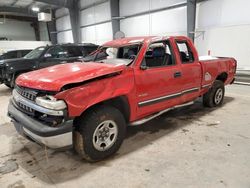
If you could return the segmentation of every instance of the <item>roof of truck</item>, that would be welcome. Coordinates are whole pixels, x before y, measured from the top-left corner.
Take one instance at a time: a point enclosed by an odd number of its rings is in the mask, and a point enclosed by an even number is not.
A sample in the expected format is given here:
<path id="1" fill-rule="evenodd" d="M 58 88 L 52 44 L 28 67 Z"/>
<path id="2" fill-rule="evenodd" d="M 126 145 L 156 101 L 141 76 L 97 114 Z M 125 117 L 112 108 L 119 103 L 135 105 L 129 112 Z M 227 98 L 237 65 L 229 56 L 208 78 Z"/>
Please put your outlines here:
<path id="1" fill-rule="evenodd" d="M 120 39 L 113 40 L 105 43 L 104 42 L 103 46 L 119 46 L 131 44 L 135 44 L 144 42 L 146 40 L 151 40 L 157 36 L 140 36 L 138 37 L 127 37 Z"/>
<path id="2" fill-rule="evenodd" d="M 98 45 L 91 43 L 77 43 L 79 44 L 73 43 L 63 43 L 59 44 L 51 45 L 52 46 L 98 46 Z"/>
<path id="3" fill-rule="evenodd" d="M 118 39 L 104 43 L 103 46 L 123 46 L 131 44 L 131 45 L 145 42 L 147 41 L 152 42 L 156 41 L 163 40 L 170 38 L 181 39 L 185 39 L 188 37 L 182 36 L 140 36 L 138 37 L 127 37 L 120 39 Z"/>

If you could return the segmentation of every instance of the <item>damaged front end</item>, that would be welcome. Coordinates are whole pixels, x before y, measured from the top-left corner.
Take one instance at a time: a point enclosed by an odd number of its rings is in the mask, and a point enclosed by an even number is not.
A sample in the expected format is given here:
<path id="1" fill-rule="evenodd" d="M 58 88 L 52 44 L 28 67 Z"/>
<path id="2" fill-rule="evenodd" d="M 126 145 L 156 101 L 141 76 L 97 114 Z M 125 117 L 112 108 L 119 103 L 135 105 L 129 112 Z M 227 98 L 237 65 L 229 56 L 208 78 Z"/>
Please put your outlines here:
<path id="1" fill-rule="evenodd" d="M 13 97 L 10 102 L 8 110 L 8 116 L 12 119 L 15 126 L 18 132 L 25 136 L 27 136 L 38 143 L 45 145 L 51 148 L 60 148 L 67 147 L 72 145 L 72 130 L 73 120 L 68 118 L 67 107 L 66 103 L 62 100 L 58 100 L 53 97 L 56 93 L 50 92 L 40 91 L 22 87 L 16 86 L 13 92 Z"/>

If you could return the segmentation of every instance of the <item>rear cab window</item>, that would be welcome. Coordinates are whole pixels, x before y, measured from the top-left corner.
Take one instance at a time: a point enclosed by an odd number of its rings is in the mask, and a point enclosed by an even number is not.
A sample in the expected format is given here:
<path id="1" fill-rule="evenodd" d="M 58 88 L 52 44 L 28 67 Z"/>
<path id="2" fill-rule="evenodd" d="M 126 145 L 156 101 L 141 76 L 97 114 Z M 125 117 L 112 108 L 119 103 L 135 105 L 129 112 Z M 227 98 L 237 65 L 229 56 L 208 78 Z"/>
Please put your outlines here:
<path id="1" fill-rule="evenodd" d="M 179 55 L 181 60 L 183 64 L 189 63 L 193 63 L 194 61 L 194 56 L 192 51 L 189 45 L 186 40 L 181 41 L 177 40 L 176 43 L 179 51 Z"/>

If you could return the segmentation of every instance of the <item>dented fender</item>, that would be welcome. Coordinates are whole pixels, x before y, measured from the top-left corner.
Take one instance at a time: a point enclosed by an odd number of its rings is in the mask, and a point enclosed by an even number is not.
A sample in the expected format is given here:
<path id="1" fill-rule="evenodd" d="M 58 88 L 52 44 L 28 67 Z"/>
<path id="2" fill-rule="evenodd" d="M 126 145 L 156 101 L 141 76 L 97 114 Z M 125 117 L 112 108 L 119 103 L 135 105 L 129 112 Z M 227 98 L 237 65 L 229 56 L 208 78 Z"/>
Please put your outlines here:
<path id="1" fill-rule="evenodd" d="M 117 97 L 122 96 L 126 96 L 129 103 L 131 114 L 135 114 L 136 107 L 135 88 L 134 74 L 132 68 L 127 68 L 129 69 L 124 70 L 121 74 L 107 78 L 92 81 L 82 85 L 63 91 L 54 96 L 58 99 L 62 99 L 67 103 L 68 107 L 68 113 L 69 117 L 77 117 L 81 115 L 85 111 L 92 106 L 104 101 Z M 129 117 L 132 118 L 134 117 Z"/>

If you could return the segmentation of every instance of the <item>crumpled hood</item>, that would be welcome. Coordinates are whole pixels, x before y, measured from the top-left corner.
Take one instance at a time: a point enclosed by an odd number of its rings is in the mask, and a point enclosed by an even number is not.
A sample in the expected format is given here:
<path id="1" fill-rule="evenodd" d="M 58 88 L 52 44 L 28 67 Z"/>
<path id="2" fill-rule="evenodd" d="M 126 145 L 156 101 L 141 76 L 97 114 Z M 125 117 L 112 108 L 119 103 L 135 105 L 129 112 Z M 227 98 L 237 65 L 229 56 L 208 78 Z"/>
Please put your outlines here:
<path id="1" fill-rule="evenodd" d="M 40 90 L 53 91 L 59 91 L 64 86 L 68 84 L 79 83 L 85 81 L 102 76 L 124 70 L 126 66 L 124 65 L 120 65 L 101 63 L 96 63 L 93 62 L 89 63 L 75 63 L 59 65 L 23 74 L 18 77 L 16 81 L 17 85 L 21 86 Z"/>

